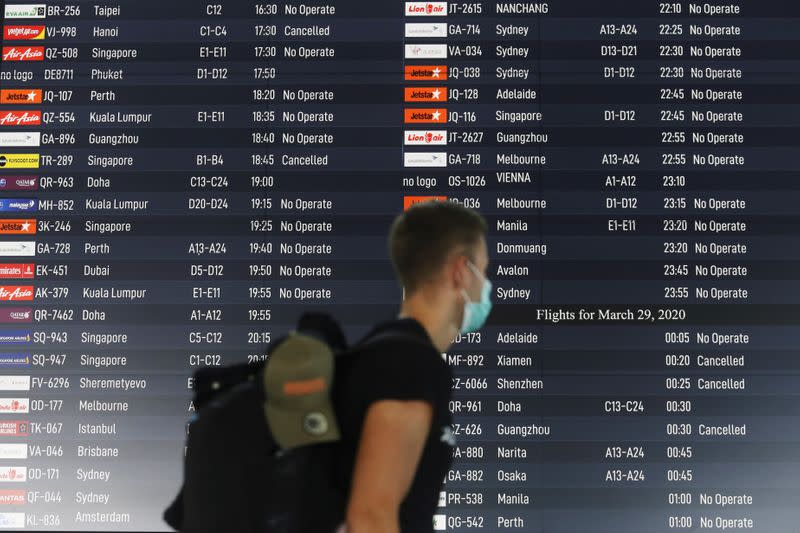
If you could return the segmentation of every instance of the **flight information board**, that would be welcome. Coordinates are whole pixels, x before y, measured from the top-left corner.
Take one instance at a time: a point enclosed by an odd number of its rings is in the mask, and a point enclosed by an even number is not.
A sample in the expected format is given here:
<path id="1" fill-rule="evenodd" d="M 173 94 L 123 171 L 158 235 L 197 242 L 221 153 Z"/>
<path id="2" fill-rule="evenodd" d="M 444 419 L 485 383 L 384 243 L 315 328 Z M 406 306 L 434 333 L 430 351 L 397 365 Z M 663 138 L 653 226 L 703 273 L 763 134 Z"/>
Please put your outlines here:
<path id="1" fill-rule="evenodd" d="M 324 1 L 183 0 L 55 0 L 39 3 L 4 2 L 0 72 L 0 529 L 55 531 L 169 531 L 160 515 L 180 485 L 187 422 L 192 413 L 190 376 L 199 368 L 260 360 L 268 343 L 291 328 L 303 310 L 327 310 L 345 323 L 350 341 L 396 313 L 402 294 L 387 259 L 386 236 L 392 218 L 413 203 L 432 198 L 476 208 L 488 219 L 494 310 L 482 332 L 460 336 L 444 356 L 453 369 L 454 463 L 445 480 L 433 528 L 443 531 L 520 531 L 550 533 L 638 533 L 680 531 L 800 532 L 800 282 L 800 161 L 800 4 L 784 0 Z"/>

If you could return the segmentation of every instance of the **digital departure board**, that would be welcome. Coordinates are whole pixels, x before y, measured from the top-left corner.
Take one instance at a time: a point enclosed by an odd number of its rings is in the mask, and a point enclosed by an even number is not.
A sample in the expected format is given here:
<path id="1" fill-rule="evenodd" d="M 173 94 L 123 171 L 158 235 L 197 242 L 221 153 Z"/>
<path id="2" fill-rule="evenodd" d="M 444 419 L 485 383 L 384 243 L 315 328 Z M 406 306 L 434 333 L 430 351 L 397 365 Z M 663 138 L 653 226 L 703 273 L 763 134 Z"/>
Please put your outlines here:
<path id="1" fill-rule="evenodd" d="M 5 2 L 0 83 L 0 530 L 169 532 L 161 514 L 180 485 L 193 373 L 201 367 L 260 361 L 269 342 L 290 330 L 304 310 L 328 311 L 344 324 L 351 343 L 378 321 L 396 316 L 402 294 L 387 259 L 386 236 L 391 220 L 411 204 L 433 198 L 476 208 L 488 221 L 494 309 L 483 331 L 461 336 L 443 356 L 453 369 L 454 462 L 443 486 L 434 529 L 455 532 L 646 533 L 681 531 L 788 533 L 800 532 L 800 128 L 800 4 L 784 0 L 319 1 L 187 0 L 51 0 L 40 3 Z"/>

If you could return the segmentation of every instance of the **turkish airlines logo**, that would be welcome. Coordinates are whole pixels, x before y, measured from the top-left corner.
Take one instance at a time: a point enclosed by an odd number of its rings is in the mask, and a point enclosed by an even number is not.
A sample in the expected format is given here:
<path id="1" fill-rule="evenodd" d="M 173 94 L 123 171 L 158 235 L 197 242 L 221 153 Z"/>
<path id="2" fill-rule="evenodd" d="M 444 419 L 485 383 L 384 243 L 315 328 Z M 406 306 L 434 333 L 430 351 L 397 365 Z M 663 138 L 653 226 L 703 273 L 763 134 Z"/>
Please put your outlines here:
<path id="1" fill-rule="evenodd" d="M 0 286 L 0 300 L 5 301 L 32 301 L 34 298 L 34 286 Z"/>
<path id="2" fill-rule="evenodd" d="M 29 413 L 29 398 L 0 398 L 0 413 L 18 413 L 25 414 Z"/>
<path id="3" fill-rule="evenodd" d="M 30 126 L 41 125 L 41 111 L 7 111 L 5 112 L 0 112 L 0 126 Z"/>
<path id="4" fill-rule="evenodd" d="M 44 61 L 44 47 L 15 47 L 3 47 L 3 61 Z"/>
<path id="5" fill-rule="evenodd" d="M 404 144 L 407 145 L 447 145 L 447 130 L 433 130 L 411 131 L 405 131 Z"/>
<path id="6" fill-rule="evenodd" d="M 443 123 L 447 122 L 447 109 L 430 109 L 420 108 L 418 109 L 405 109 L 404 114 L 404 119 L 405 123 Z"/>
<path id="7" fill-rule="evenodd" d="M 405 79 L 411 81 L 444 81 L 448 79 L 448 67 L 444 65 L 435 65 L 431 66 L 405 66 Z"/>
<path id="8" fill-rule="evenodd" d="M 4 40 L 43 40 L 45 36 L 45 26 L 11 25 L 13 26 L 4 26 Z"/>
<path id="9" fill-rule="evenodd" d="M 0 436 L 28 436 L 28 422 L 24 421 L 0 421 Z"/>
<path id="10" fill-rule="evenodd" d="M 411 87 L 404 90 L 404 100 L 407 102 L 445 102 L 448 100 L 447 87 Z"/>
<path id="11" fill-rule="evenodd" d="M 0 219 L 0 234 L 36 234 L 36 219 Z"/>
<path id="12" fill-rule="evenodd" d="M 27 479 L 27 467 L 19 466 L 15 467 L 11 466 L 12 467 L 0 467 L 0 482 L 25 482 Z"/>
<path id="13" fill-rule="evenodd" d="M 405 12 L 406 16 L 445 16 L 448 10 L 448 6 L 447 2 L 406 2 L 406 7 Z"/>
<path id="14" fill-rule="evenodd" d="M 15 264 L 8 263 L 4 264 L 0 264 L 0 278 L 9 279 L 33 279 L 35 274 L 35 264 Z"/>
<path id="15" fill-rule="evenodd" d="M 0 91 L 0 104 L 15 104 L 19 105 L 36 104 L 42 103 L 42 89 L 5 89 Z"/>
<path id="16" fill-rule="evenodd" d="M 27 493 L 23 488 L 18 490 L 0 490 L 0 505 L 22 505 L 26 503 L 26 497 Z"/>

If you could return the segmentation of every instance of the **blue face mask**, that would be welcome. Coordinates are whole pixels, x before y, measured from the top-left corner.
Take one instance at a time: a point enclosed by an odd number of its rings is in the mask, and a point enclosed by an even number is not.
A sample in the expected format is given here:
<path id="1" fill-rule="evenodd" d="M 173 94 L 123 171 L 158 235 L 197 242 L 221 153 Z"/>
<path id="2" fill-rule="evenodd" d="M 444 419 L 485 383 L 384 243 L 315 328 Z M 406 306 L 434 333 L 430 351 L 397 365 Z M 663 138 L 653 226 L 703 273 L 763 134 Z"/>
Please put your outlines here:
<path id="1" fill-rule="evenodd" d="M 480 329 L 484 324 L 492 308 L 492 303 L 490 298 L 492 287 L 492 283 L 480 273 L 473 263 L 468 261 L 468 266 L 479 278 L 483 278 L 483 283 L 481 291 L 481 300 L 477 302 L 471 301 L 466 291 L 462 289 L 462 293 L 465 300 L 463 316 L 460 333 L 464 334 L 474 332 Z"/>

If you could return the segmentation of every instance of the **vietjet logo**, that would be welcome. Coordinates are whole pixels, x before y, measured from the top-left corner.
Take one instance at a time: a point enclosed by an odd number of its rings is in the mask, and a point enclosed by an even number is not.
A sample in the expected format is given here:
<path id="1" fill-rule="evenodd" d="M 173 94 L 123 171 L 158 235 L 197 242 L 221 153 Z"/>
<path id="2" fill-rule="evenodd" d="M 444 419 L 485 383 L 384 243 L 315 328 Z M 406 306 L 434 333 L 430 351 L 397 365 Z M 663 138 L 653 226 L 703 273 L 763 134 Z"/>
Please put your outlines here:
<path id="1" fill-rule="evenodd" d="M 15 47 L 3 47 L 3 61 L 44 61 L 44 47 Z"/>
<path id="2" fill-rule="evenodd" d="M 0 286 L 0 300 L 9 301 L 32 301 L 34 297 L 34 286 Z"/>
<path id="3" fill-rule="evenodd" d="M 4 89 L 0 91 L 0 104 L 38 104 L 42 102 L 42 89 Z"/>
<path id="4" fill-rule="evenodd" d="M 41 111 L 8 111 L 6 112 L 0 112 L 0 126 L 28 126 L 41 125 Z"/>
<path id="5" fill-rule="evenodd" d="M 447 91 L 446 87 L 411 87 L 404 90 L 404 100 L 407 102 L 446 102 L 448 99 Z"/>
<path id="6" fill-rule="evenodd" d="M 25 220 L 21 219 L 19 220 L 13 219 L 0 219 L 0 234 L 36 234 L 36 219 Z"/>
<path id="7" fill-rule="evenodd" d="M 448 8 L 447 2 L 406 2 L 406 16 L 446 16 Z"/>
<path id="8" fill-rule="evenodd" d="M 13 25 L 4 26 L 4 40 L 43 40 L 45 36 L 45 26 Z"/>
<path id="9" fill-rule="evenodd" d="M 448 79 L 448 68 L 444 65 L 435 65 L 431 66 L 405 66 L 405 79 L 415 81 L 444 81 Z"/>

